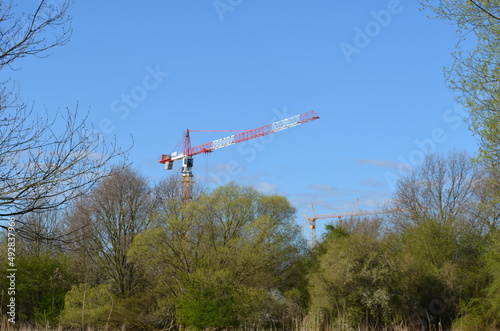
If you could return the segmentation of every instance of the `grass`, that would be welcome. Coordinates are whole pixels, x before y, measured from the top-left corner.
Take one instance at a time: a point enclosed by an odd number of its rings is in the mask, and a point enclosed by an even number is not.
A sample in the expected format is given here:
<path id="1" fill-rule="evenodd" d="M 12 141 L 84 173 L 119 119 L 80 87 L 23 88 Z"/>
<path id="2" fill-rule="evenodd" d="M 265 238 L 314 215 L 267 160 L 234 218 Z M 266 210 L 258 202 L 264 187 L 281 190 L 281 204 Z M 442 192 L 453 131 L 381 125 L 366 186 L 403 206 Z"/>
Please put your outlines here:
<path id="1" fill-rule="evenodd" d="M 64 327 L 60 324 L 56 326 L 47 324 L 43 325 L 37 324 L 35 325 L 23 323 L 10 323 L 4 315 L 0 321 L 0 330 L 5 331 L 70 331 L 74 330 L 83 331 L 110 331 L 116 329 L 108 328 L 102 328 L 98 329 L 93 327 L 77 328 Z M 124 327 L 122 330 L 126 330 Z"/>
<path id="2" fill-rule="evenodd" d="M 10 323 L 4 315 L 0 321 L 0 330 L 5 331 L 78 331 L 104 331 L 127 330 L 125 325 L 118 329 L 114 327 L 106 327 L 98 328 L 89 326 L 84 328 L 72 327 L 65 327 L 61 325 L 41 325 L 39 324 L 33 325 L 22 323 Z M 330 327 L 326 326 L 322 331 L 416 331 L 415 329 L 404 325 L 404 323 L 395 323 L 394 325 L 382 329 L 364 328 L 335 327 Z M 256 330 L 250 330 L 253 331 L 319 331 L 318 329 L 301 326 L 300 328 L 293 330 L 286 330 L 279 328 Z M 238 329 L 234 331 L 246 331 L 251 329 Z M 441 331 L 440 329 L 435 331 Z"/>

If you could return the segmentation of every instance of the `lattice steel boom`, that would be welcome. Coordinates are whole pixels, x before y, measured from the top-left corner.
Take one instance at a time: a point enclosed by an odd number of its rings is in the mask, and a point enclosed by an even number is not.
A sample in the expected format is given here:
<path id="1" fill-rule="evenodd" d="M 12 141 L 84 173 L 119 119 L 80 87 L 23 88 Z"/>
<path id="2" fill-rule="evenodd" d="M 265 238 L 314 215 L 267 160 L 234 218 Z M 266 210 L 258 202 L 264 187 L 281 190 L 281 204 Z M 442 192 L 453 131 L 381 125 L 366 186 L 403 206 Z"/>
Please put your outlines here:
<path id="1" fill-rule="evenodd" d="M 310 207 L 312 211 L 312 216 L 307 216 L 304 211 L 303 215 L 309 224 L 311 246 L 316 247 L 316 219 L 326 219 L 348 217 L 353 217 L 371 215 L 375 215 L 393 213 L 398 213 L 406 211 L 401 209 L 396 208 L 382 209 L 375 210 L 357 211 L 345 212 L 330 214 L 315 214 L 313 204 L 311 203 L 308 208 Z"/>
<path id="2" fill-rule="evenodd" d="M 191 147 L 190 140 L 189 129 L 185 131 L 183 142 L 183 149 L 182 153 L 174 153 L 167 155 L 161 155 L 159 162 L 164 164 L 167 171 L 172 169 L 174 161 L 182 160 L 182 168 L 181 172 L 182 180 L 182 200 L 186 202 L 192 197 L 193 174 L 192 175 L 193 160 L 192 156 L 202 153 L 209 153 L 217 149 L 253 139 L 284 130 L 292 127 L 310 122 L 319 118 L 317 112 L 311 111 L 282 120 L 251 130 L 249 130 L 193 147 Z"/>

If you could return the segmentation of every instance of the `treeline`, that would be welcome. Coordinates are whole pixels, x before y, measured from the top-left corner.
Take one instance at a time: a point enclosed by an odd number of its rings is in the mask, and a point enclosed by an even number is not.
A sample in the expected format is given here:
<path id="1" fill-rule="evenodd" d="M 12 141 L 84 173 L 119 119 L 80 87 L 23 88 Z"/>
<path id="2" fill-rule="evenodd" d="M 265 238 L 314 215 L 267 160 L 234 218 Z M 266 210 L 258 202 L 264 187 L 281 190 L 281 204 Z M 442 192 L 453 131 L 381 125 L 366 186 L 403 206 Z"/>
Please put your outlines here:
<path id="1" fill-rule="evenodd" d="M 283 196 L 261 194 L 252 188 L 229 184 L 209 192 L 200 188 L 191 202 L 183 204 L 180 199 L 180 182 L 173 176 L 153 186 L 139 171 L 129 167 L 116 168 L 87 194 L 79 198 L 65 211 L 25 214 L 19 234 L 31 234 L 16 242 L 16 304 L 18 323 L 30 325 L 48 325 L 78 329 L 88 327 L 99 329 L 163 330 L 241 329 L 320 330 L 380 329 L 395 330 L 484 330 L 500 328 L 500 179 L 497 173 L 484 170 L 464 153 L 453 152 L 446 155 L 429 155 L 421 165 L 400 178 L 393 200 L 394 207 L 404 211 L 384 218 L 346 219 L 329 225 L 320 244 L 313 249 L 309 248 L 296 218 L 296 211 Z M 0 283 L 2 290 L 2 313 L 6 318 L 6 292 L 9 280 L 4 267 Z M 1 242 L 2 266 L 7 264 L 7 239 L 3 236 Z"/>
<path id="2" fill-rule="evenodd" d="M 180 182 L 170 177 L 155 186 L 138 171 L 128 167 L 115 168 L 108 176 L 108 162 L 125 153 L 100 135 L 73 111 L 65 111 L 59 131 L 53 124 L 59 116 L 41 118 L 18 90 L 18 83 L 9 80 L 9 71 L 19 69 L 19 60 L 31 55 L 46 56 L 49 49 L 67 44 L 72 33 L 68 11 L 73 1 L 56 1 L 39 1 L 33 12 L 18 11 L 14 2 L 0 2 L 0 68 L 6 78 L 0 82 L 0 165 L 1 266 L 0 329 L 40 326 L 44 328 L 165 330 L 204 329 L 362 330 L 367 329 L 419 330 L 423 329 L 488 330 L 500 329 L 500 198 L 499 61 L 500 1 L 420 0 L 421 7 L 431 9 L 436 17 L 454 25 L 460 39 L 452 56 L 453 64 L 445 69 L 447 81 L 468 113 L 467 122 L 479 141 L 479 163 L 462 153 L 430 156 L 419 166 L 399 179 L 392 206 L 403 211 L 386 218 L 352 219 L 330 224 L 320 245 L 310 250 L 297 223 L 296 212 L 284 196 L 260 194 L 252 188 L 229 184 L 210 192 L 199 189 L 192 202 L 186 205 L 180 201 Z M 10 243 L 6 237 L 11 217 L 16 217 L 15 272 L 16 325 L 7 323 L 6 307 L 11 297 L 8 248 Z"/>
<path id="3" fill-rule="evenodd" d="M 394 214 L 388 219 L 350 221 L 330 226 L 327 236 L 317 252 L 317 265 L 308 276 L 311 301 L 310 310 L 316 315 L 325 316 L 325 323 L 344 329 L 363 326 L 368 328 L 383 329 L 390 325 L 397 325 L 414 330 L 492 330 L 500 328 L 500 238 L 498 230 L 500 223 L 499 176 L 483 171 L 463 153 L 451 152 L 447 156 L 429 155 L 421 165 L 399 179 L 393 202 L 394 206 L 405 212 Z"/>

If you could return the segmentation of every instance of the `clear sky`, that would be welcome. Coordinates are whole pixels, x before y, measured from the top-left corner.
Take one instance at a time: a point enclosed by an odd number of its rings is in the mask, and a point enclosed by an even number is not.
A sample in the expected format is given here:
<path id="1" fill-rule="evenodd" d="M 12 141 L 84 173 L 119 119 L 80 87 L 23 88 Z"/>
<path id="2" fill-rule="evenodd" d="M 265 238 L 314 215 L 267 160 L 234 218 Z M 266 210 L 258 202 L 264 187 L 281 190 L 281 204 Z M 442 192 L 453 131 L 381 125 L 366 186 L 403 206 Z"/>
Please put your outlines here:
<path id="1" fill-rule="evenodd" d="M 352 211 L 358 198 L 360 210 L 379 208 L 391 198 L 398 173 L 407 164 L 417 167 L 424 152 L 446 152 L 454 148 L 475 152 L 476 143 L 463 120 L 464 110 L 455 103 L 453 94 L 446 86 L 442 67 L 451 63 L 450 51 L 458 40 L 453 26 L 426 17 L 428 13 L 419 11 L 416 1 L 395 0 L 349 1 L 306 0 L 286 1 L 238 0 L 164 1 L 115 1 L 77 0 L 70 10 L 74 31 L 69 45 L 51 50 L 48 58 L 27 58 L 17 63 L 10 76 L 18 82 L 23 99 L 35 102 L 35 109 L 54 113 L 59 109 L 79 107 L 82 112 L 89 111 L 89 119 L 109 140 L 116 136 L 119 144 L 126 147 L 135 139 L 129 160 L 154 181 L 179 171 L 179 164 L 169 173 L 157 162 L 161 153 L 170 153 L 180 140 L 185 129 L 223 130 L 252 129 L 311 109 L 319 113 L 320 119 L 259 140 L 220 149 L 208 156 L 196 155 L 193 171 L 197 180 L 213 187 L 232 180 L 239 184 L 252 186 L 262 192 L 284 194 L 300 213 L 312 202 L 319 213 Z M 196 133 L 192 134 L 192 145 L 198 145 L 230 134 Z M 22 6 L 34 7 L 37 1 L 28 0 Z"/>

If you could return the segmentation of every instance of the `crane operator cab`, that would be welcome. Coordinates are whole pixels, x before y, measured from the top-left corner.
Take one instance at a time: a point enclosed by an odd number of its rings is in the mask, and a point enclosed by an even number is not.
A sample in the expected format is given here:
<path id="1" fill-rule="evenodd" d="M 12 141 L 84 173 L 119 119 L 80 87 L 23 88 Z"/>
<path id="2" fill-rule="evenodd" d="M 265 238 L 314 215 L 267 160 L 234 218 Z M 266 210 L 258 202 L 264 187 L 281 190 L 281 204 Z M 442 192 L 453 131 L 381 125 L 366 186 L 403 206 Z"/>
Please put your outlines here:
<path id="1" fill-rule="evenodd" d="M 192 156 L 184 156 L 182 160 L 182 168 L 181 173 L 183 177 L 191 177 L 193 176 L 192 171 L 193 164 L 193 160 Z"/>

